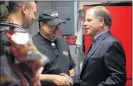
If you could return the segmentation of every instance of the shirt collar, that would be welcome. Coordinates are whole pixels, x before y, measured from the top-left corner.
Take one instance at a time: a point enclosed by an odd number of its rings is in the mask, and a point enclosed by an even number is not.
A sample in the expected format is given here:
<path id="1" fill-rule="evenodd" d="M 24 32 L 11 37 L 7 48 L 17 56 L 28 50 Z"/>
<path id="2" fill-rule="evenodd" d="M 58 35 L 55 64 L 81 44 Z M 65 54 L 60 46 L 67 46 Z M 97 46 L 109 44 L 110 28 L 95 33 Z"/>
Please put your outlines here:
<path id="1" fill-rule="evenodd" d="M 94 37 L 93 41 L 96 42 L 102 34 L 103 34 L 109 31 L 110 30 L 106 30 L 100 33 L 95 36 Z"/>
<path id="2" fill-rule="evenodd" d="M 9 26 L 12 27 L 21 29 L 25 29 L 23 27 L 17 24 L 13 23 L 9 23 Z"/>

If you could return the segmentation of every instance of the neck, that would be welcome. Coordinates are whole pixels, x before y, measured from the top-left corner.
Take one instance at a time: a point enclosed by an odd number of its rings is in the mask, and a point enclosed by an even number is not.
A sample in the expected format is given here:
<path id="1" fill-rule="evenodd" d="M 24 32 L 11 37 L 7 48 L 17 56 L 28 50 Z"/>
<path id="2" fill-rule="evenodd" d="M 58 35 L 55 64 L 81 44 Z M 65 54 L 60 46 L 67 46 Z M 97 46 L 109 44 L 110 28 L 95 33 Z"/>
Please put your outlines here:
<path id="1" fill-rule="evenodd" d="M 8 21 L 11 23 L 17 24 L 21 26 L 22 26 L 22 20 L 21 16 L 17 13 L 11 13 L 13 14 L 9 14 Z"/>
<path id="2" fill-rule="evenodd" d="M 105 31 L 105 30 L 109 30 L 110 29 L 106 26 L 102 26 L 104 27 L 100 29 L 99 32 L 98 31 L 95 35 L 91 36 L 92 39 L 98 34 Z"/>

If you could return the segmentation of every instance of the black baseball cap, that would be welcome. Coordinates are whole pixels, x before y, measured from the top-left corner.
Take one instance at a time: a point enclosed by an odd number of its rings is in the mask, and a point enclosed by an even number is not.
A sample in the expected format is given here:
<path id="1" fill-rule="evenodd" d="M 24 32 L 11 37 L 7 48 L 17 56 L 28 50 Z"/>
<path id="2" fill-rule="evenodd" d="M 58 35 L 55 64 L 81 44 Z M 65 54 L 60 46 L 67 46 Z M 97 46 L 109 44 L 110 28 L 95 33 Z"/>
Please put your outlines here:
<path id="1" fill-rule="evenodd" d="M 48 10 L 47 10 L 40 14 L 38 20 L 40 22 L 46 23 L 52 26 L 55 26 L 61 23 L 66 23 L 64 21 L 59 18 L 59 16 L 58 12 L 54 11 L 56 10 L 50 9 Z"/>

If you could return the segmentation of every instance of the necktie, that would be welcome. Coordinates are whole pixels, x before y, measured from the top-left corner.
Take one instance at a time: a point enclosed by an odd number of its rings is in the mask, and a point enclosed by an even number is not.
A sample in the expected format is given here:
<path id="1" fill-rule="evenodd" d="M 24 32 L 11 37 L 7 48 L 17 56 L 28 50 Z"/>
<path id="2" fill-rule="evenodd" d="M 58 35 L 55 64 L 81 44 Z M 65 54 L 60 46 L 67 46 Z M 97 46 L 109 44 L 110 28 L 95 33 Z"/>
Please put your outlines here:
<path id="1" fill-rule="evenodd" d="M 92 41 L 92 45 L 91 50 L 94 48 L 96 41 L 94 38 Z"/>
<path id="2" fill-rule="evenodd" d="M 92 43 L 88 51 L 90 51 L 94 48 L 96 41 L 94 38 L 92 41 Z"/>

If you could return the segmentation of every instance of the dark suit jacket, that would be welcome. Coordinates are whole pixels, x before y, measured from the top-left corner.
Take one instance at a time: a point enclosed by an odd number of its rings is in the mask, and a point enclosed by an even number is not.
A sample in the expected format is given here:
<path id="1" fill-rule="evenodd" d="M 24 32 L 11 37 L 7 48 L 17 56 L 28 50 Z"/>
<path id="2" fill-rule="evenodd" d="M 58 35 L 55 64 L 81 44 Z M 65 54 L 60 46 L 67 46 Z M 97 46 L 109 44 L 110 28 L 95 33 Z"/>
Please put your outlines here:
<path id="1" fill-rule="evenodd" d="M 74 85 L 76 86 L 80 85 L 81 86 L 124 86 L 126 82 L 126 77 L 125 62 L 125 54 L 121 44 L 120 44 L 118 40 L 113 37 L 109 31 L 100 36 L 98 40 L 96 40 L 96 42 L 93 48 L 88 50 L 87 54 L 86 54 L 81 73 L 79 76 L 76 76 L 72 77 L 74 82 Z"/>

